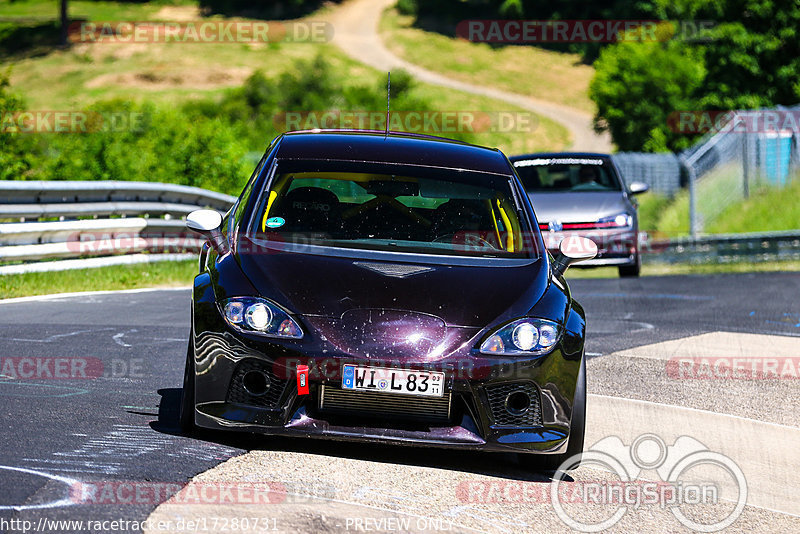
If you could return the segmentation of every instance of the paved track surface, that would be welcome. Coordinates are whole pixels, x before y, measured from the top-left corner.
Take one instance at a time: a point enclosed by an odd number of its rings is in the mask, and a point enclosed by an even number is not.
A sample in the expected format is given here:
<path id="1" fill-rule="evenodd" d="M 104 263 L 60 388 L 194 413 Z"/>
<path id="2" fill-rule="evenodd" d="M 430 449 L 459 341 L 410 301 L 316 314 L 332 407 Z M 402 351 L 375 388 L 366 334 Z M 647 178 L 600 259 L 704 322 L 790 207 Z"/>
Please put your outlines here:
<path id="1" fill-rule="evenodd" d="M 394 0 L 350 0 L 331 12 L 331 20 L 334 25 L 334 41 L 342 50 L 353 58 L 377 69 L 385 71 L 402 68 L 421 81 L 469 93 L 493 98 L 549 118 L 565 126 L 570 133 L 571 141 L 569 148 L 581 151 L 612 152 L 612 145 L 609 134 L 596 134 L 592 127 L 592 116 L 588 113 L 565 106 L 497 89 L 487 86 L 482 86 L 451 79 L 413 64 L 395 55 L 386 48 L 377 32 L 378 23 L 384 10 L 394 4 Z"/>
<path id="2" fill-rule="evenodd" d="M 176 433 L 176 414 L 188 329 L 188 289 L 116 293 L 0 303 L 0 355 L 3 359 L 0 471 L 0 519 L 125 519 L 143 521 L 160 501 L 125 504 L 124 492 L 104 498 L 112 503 L 80 504 L 78 483 L 100 483 L 100 488 L 120 488 L 120 482 L 182 483 L 201 472 L 196 481 L 278 481 L 296 495 L 270 506 L 243 509 L 205 506 L 196 510 L 161 505 L 150 518 L 259 516 L 274 519 L 279 531 L 359 531 L 356 519 L 415 521 L 408 530 L 436 531 L 435 520 L 457 531 L 530 531 L 567 529 L 546 502 L 488 502 L 466 498 L 458 490 L 482 484 L 528 482 L 540 492 L 550 477 L 521 469 L 513 455 L 487 455 L 304 440 L 253 438 L 206 434 L 189 439 Z M 644 432 L 656 433 L 670 446 L 679 435 L 692 436 L 708 448 L 734 458 L 748 479 L 748 507 L 731 528 L 736 531 L 800 531 L 794 472 L 800 460 L 800 435 L 796 415 L 800 386 L 797 380 L 675 380 L 664 369 L 670 355 L 697 356 L 715 349 L 751 357 L 800 355 L 800 275 L 791 272 L 751 275 L 684 276 L 572 281 L 572 290 L 588 312 L 589 445 L 614 434 L 627 444 Z M 90 378 L 77 380 L 13 376 L 23 358 L 87 358 Z M 646 520 L 654 531 L 685 531 L 670 513 L 644 507 L 626 515 L 616 529 L 639 528 Z M 610 475 L 601 470 L 583 467 L 573 474 L 575 480 L 598 480 Z M 584 508 L 577 515 L 584 518 L 603 513 Z M 48 531 L 78 531 L 67 527 Z"/>

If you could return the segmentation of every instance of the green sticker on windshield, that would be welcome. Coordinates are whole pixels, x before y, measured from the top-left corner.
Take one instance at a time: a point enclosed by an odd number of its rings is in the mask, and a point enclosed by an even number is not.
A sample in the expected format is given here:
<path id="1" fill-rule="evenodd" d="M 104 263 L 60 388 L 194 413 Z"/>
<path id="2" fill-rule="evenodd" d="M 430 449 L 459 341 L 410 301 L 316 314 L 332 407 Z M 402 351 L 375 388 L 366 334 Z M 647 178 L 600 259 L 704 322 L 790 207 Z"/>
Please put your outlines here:
<path id="1" fill-rule="evenodd" d="M 266 227 L 273 228 L 278 228 L 284 225 L 285 224 L 285 220 L 281 217 L 272 217 L 266 220 Z"/>

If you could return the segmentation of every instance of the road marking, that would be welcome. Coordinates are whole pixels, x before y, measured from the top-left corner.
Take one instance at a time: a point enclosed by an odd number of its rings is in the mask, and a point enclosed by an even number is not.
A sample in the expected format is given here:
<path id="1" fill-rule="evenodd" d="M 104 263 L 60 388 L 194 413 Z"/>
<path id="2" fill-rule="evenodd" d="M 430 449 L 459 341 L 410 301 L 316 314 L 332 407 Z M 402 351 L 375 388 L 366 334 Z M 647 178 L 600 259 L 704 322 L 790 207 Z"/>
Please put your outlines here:
<path id="1" fill-rule="evenodd" d="M 615 298 L 655 299 L 664 300 L 685 300 L 700 301 L 715 300 L 713 296 L 694 295 L 678 294 L 654 293 L 636 293 L 614 292 L 603 292 L 581 293 L 576 292 L 574 296 L 579 299 L 586 297 Z"/>
<path id="2" fill-rule="evenodd" d="M 730 360 L 737 358 L 790 358 L 800 356 L 800 341 L 795 337 L 718 331 L 641 346 L 612 353 L 608 356 L 645 358 L 661 360 L 668 360 L 674 358 L 726 358 Z"/>
<path id="3" fill-rule="evenodd" d="M 0 380 L 0 397 L 66 397 L 84 394 L 88 394 L 91 390 L 65 386 L 59 386 L 46 384 L 35 382 L 20 382 L 16 380 Z M 35 392 L 39 389 L 60 390 L 65 391 L 65 393 L 54 393 L 50 394 Z M 34 390 L 32 393 L 28 393 L 23 390 L 27 388 Z M 19 392 L 15 391 L 18 387 L 23 391 Z"/>
<path id="4" fill-rule="evenodd" d="M 55 334 L 42 339 L 14 338 L 8 338 L 8 340 L 22 342 L 47 343 L 53 342 L 65 337 L 69 337 L 86 333 L 92 333 L 113 330 L 113 328 L 103 328 L 99 329 L 94 329 L 80 330 L 62 334 Z"/>
<path id="5" fill-rule="evenodd" d="M 5 299 L 0 299 L 0 304 L 8 304 L 28 302 L 48 301 L 58 299 L 119 294 L 132 294 L 159 291 L 186 291 L 192 288 L 189 286 L 181 286 L 177 287 L 149 288 L 141 288 L 122 290 L 107 290 L 97 291 L 75 292 L 61 293 L 20 297 Z"/>
<path id="6" fill-rule="evenodd" d="M 68 495 L 74 486 L 78 484 L 78 481 L 74 479 L 44 472 L 20 467 L 0 465 L 0 470 L 14 471 L 43 477 L 62 483 L 68 486 Z M 0 510 L 11 510 L 18 511 L 53 508 L 69 506 L 76 504 L 70 497 L 60 499 L 46 503 L 26 505 L 0 505 Z"/>

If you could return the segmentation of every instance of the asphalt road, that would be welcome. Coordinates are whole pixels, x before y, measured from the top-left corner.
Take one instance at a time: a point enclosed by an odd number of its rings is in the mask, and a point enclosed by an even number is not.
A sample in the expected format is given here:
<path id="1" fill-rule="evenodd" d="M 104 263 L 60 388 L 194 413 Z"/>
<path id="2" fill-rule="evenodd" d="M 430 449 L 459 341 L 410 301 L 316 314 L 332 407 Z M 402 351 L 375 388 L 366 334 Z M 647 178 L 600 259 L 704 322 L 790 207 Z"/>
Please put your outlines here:
<path id="1" fill-rule="evenodd" d="M 79 531 L 74 526 L 38 524 L 43 519 L 126 519 L 140 522 L 153 512 L 160 500 L 127 504 L 119 493 L 87 497 L 85 487 L 111 491 L 132 484 L 185 483 L 189 478 L 220 464 L 237 466 L 224 461 L 253 449 L 246 457 L 270 463 L 271 473 L 289 480 L 296 466 L 321 457 L 326 465 L 340 462 L 364 462 L 361 492 L 373 475 L 377 481 L 403 468 L 435 469 L 437 480 L 477 475 L 509 480 L 544 480 L 541 475 L 522 472 L 513 458 L 493 458 L 490 465 L 482 455 L 400 448 L 301 440 L 230 437 L 211 433 L 188 439 L 177 434 L 176 419 L 188 327 L 189 290 L 160 290 L 0 302 L 0 395 L 2 399 L 0 446 L 0 531 L 19 532 L 21 524 L 4 522 L 12 519 L 27 520 L 40 531 Z M 663 363 L 657 359 L 621 357 L 627 350 L 719 332 L 762 334 L 792 344 L 800 334 L 800 275 L 792 273 L 656 277 L 637 279 L 573 280 L 572 292 L 586 308 L 588 318 L 589 392 L 597 399 L 636 399 L 683 409 L 687 407 L 797 428 L 795 412 L 800 391 L 797 381 L 702 381 L 678 386 L 663 379 Z M 765 531 L 797 525 L 796 518 L 766 505 L 747 510 L 739 523 Z M 324 514 L 346 504 L 329 501 L 305 504 L 308 509 L 297 512 L 311 522 L 297 523 L 294 530 L 325 526 Z M 59 378 L 58 358 L 80 361 L 87 378 Z M 494 531 L 506 519 L 467 523 L 475 530 Z M 437 500 L 437 487 L 416 491 L 430 501 Z M 283 464 L 262 456 L 269 451 L 280 451 Z M 520 518 L 516 528 L 538 530 Z M 22 358 L 34 358 L 34 363 L 23 363 Z M 394 500 L 401 511 L 404 503 Z"/>

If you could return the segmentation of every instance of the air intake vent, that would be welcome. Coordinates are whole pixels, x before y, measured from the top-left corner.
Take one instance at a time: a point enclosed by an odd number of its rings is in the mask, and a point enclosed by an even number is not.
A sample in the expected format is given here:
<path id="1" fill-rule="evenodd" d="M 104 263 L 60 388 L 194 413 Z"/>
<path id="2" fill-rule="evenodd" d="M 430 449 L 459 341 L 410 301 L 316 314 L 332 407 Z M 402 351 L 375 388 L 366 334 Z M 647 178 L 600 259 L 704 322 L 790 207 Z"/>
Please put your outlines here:
<path id="1" fill-rule="evenodd" d="M 451 394 L 447 393 L 442 397 L 420 397 L 379 392 L 347 391 L 331 387 L 321 386 L 319 393 L 319 409 L 323 411 L 338 412 L 363 416 L 390 416 L 416 420 L 420 419 L 429 420 L 446 420 L 450 418 Z"/>
<path id="2" fill-rule="evenodd" d="M 540 399 L 538 388 L 531 382 L 513 382 L 486 386 L 485 390 L 489 401 L 493 422 L 492 427 L 535 427 L 542 426 Z"/>
<path id="3" fill-rule="evenodd" d="M 273 408 L 277 407 L 288 381 L 279 379 L 274 374 L 269 363 L 263 363 L 258 360 L 248 359 L 239 363 L 234 372 L 229 388 L 227 398 L 228 402 L 262 407 Z M 264 381 L 253 380 L 254 376 L 259 374 L 264 376 Z"/>

